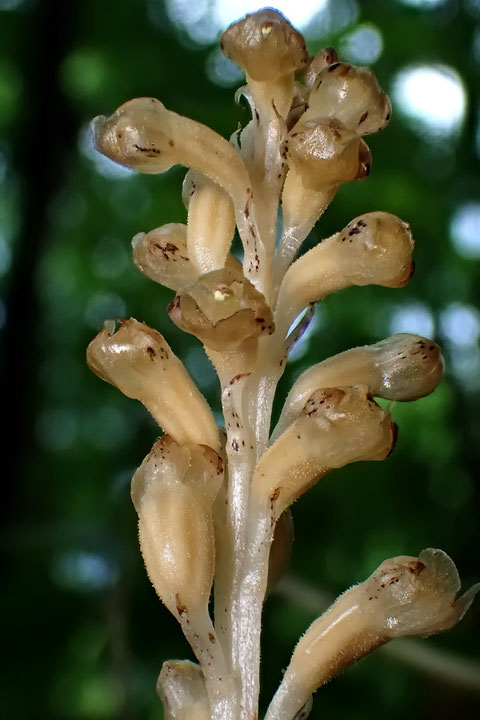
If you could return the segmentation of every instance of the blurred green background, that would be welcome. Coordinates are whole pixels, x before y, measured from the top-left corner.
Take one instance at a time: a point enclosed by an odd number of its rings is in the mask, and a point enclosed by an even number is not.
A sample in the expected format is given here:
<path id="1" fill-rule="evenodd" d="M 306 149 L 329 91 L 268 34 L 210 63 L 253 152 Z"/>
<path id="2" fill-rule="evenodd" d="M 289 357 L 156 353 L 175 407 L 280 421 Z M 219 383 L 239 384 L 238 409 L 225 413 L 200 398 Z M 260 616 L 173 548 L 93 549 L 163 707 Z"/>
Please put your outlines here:
<path id="1" fill-rule="evenodd" d="M 219 410 L 217 382 L 199 344 L 173 327 L 164 310 L 172 294 L 140 275 L 130 259 L 130 239 L 135 233 L 186 218 L 179 192 L 184 170 L 177 168 L 162 176 L 142 176 L 120 169 L 92 152 L 88 122 L 134 96 L 156 95 L 170 108 L 210 125 L 225 136 L 249 119 L 246 108 L 234 105 L 233 92 L 242 79 L 215 47 L 219 28 L 261 4 L 215 0 L 68 0 L 0 0 L 0 242 L 3 439 L 2 547 L 6 558 L 2 602 L 4 668 L 0 679 L 3 717 L 78 720 L 152 720 L 163 716 L 154 685 L 163 660 L 191 655 L 175 622 L 157 600 L 145 576 L 136 541 L 136 520 L 129 496 L 129 479 L 159 433 L 144 409 L 88 372 L 84 360 L 85 347 L 107 317 L 132 315 L 159 329 L 182 358 L 215 410 Z M 395 104 L 392 122 L 385 131 L 368 139 L 375 163 L 369 180 L 344 186 L 309 240 L 310 245 L 344 226 L 359 213 L 379 209 L 396 213 L 413 225 L 417 273 L 405 289 L 355 288 L 331 297 L 317 310 L 314 329 L 295 352 L 279 389 L 284 396 L 294 378 L 312 363 L 354 345 L 374 342 L 397 331 L 419 332 L 441 341 L 447 361 L 447 378 L 432 397 L 393 409 L 400 431 L 396 452 L 384 463 L 360 464 L 332 474 L 293 507 L 296 535 L 290 580 L 266 605 L 263 651 L 263 705 L 269 700 L 298 637 L 330 598 L 366 576 L 386 557 L 439 546 L 455 559 L 465 586 L 479 580 L 480 355 L 480 195 L 479 156 L 480 0 L 301 0 L 278 5 L 306 34 L 311 52 L 331 43 L 347 61 L 371 65 Z M 480 710 L 480 602 L 450 634 L 374 653 L 317 694 L 312 717 L 416 719 L 476 718 Z"/>

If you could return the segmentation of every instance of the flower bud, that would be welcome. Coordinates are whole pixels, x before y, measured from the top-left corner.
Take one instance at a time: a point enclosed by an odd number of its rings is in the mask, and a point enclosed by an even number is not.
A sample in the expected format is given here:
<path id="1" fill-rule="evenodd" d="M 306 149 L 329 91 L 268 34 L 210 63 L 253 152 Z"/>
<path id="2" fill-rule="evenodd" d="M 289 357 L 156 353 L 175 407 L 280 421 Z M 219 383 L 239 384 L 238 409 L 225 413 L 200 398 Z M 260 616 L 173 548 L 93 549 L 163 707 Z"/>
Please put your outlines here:
<path id="1" fill-rule="evenodd" d="M 138 268 L 148 277 L 166 287 L 176 290 L 195 281 L 198 276 L 198 271 L 188 256 L 187 245 L 187 229 L 185 225 L 180 223 L 169 223 L 146 233 L 137 233 L 132 240 L 133 254 L 134 261 Z"/>
<path id="2" fill-rule="evenodd" d="M 408 334 L 397 334 L 375 344 L 354 348 L 327 359 L 306 370 L 296 381 L 288 395 L 277 426 L 273 435 L 275 439 L 299 415 L 308 397 L 318 388 L 359 384 L 367 386 L 371 395 L 397 401 L 406 401 L 415 400 L 433 392 L 442 379 L 444 366 L 440 348 L 436 343 L 419 336 Z"/>
<path id="3" fill-rule="evenodd" d="M 132 499 L 139 518 L 139 540 L 148 575 L 159 597 L 174 615 L 181 617 L 207 605 L 213 579 L 215 554 L 212 506 L 223 478 L 223 461 L 210 447 L 194 445 L 179 445 L 167 435 L 158 440 L 133 477 L 131 491 Z"/>
<path id="4" fill-rule="evenodd" d="M 387 125 L 391 116 L 391 104 L 388 96 L 381 88 L 375 76 L 370 69 L 345 63 L 336 62 L 326 67 L 316 76 L 309 98 L 309 107 L 304 118 L 328 117 L 337 119 L 350 129 L 361 135 L 377 132 Z"/>
<path id="5" fill-rule="evenodd" d="M 209 348 L 219 351 L 233 350 L 241 345 L 245 340 L 273 333 L 274 327 L 271 312 L 263 296 L 239 271 L 231 270 L 225 268 L 202 275 L 195 284 L 182 290 L 170 305 L 169 312 L 172 321 L 184 331 L 194 334 Z"/>
<path id="6" fill-rule="evenodd" d="M 132 318 L 121 322 L 119 329 L 115 332 L 115 322 L 106 321 L 103 329 L 87 347 L 87 362 L 91 370 L 102 379 L 116 386 L 128 397 L 139 400 L 149 411 L 160 426 L 179 443 L 205 444 L 218 450 L 219 444 L 218 433 L 214 418 L 205 400 L 194 384 L 180 360 L 176 357 L 161 334 L 142 323 Z"/>
<path id="7" fill-rule="evenodd" d="M 164 662 L 157 683 L 157 692 L 162 702 L 166 720 L 211 720 L 210 711 L 203 673 L 199 665 L 187 660 L 179 661 L 173 660 Z"/>
<path id="8" fill-rule="evenodd" d="M 387 560 L 365 581 L 347 591 L 319 618 L 313 623 L 298 643 L 279 689 L 268 710 L 265 720 L 277 720 L 281 717 L 292 717 L 314 691 L 337 675 L 343 669 L 379 646 L 396 637 L 434 634 L 450 628 L 460 620 L 468 609 L 480 587 L 475 585 L 459 599 L 455 599 L 460 587 L 458 573 L 452 560 L 441 550 L 428 549 L 421 552 L 418 558 L 403 556 Z"/>
<path id="9" fill-rule="evenodd" d="M 337 64 L 339 60 L 338 55 L 334 48 L 330 47 L 326 47 L 318 52 L 311 60 L 305 72 L 305 84 L 308 89 L 312 87 L 320 72 L 325 69 L 334 64 Z"/>
<path id="10" fill-rule="evenodd" d="M 232 60 L 246 72 L 247 76 L 257 81 L 272 81 L 305 66 L 309 58 L 305 45 L 304 38 L 288 21 L 281 13 L 273 9 L 267 8 L 254 13 L 246 15 L 243 19 L 230 25 L 222 35 L 220 46 L 225 55 Z"/>
<path id="11" fill-rule="evenodd" d="M 184 194 L 188 211 L 187 244 L 189 257 L 199 275 L 224 267 L 235 231 L 235 215 L 231 198 L 221 187 L 200 173 L 191 170 L 187 174 L 184 183 Z"/>
<path id="12" fill-rule="evenodd" d="M 279 319 L 282 312 L 282 320 L 279 324 L 288 326 L 303 308 L 310 303 L 323 299 L 327 295 L 352 285 L 362 285 L 372 284 L 390 287 L 401 287 L 407 284 L 413 272 L 413 264 L 411 258 L 414 244 L 409 225 L 393 215 L 383 212 L 371 212 L 356 218 L 339 233 L 323 241 L 292 264 L 284 277 L 277 306 Z"/>
<path id="13" fill-rule="evenodd" d="M 357 134 L 335 118 L 325 118 L 305 119 L 306 113 L 297 124 L 282 145 L 281 153 L 288 163 L 300 176 L 305 187 L 316 191 L 341 183 L 366 178 L 370 172 L 371 160 L 370 152 L 367 145 Z"/>
<path id="14" fill-rule="evenodd" d="M 369 395 L 366 386 L 321 389 L 311 394 L 300 415 L 285 431 L 260 459 L 254 474 L 252 485 L 252 502 L 262 505 L 269 502 L 273 518 L 277 518 L 291 503 L 329 471 L 360 460 L 382 460 L 390 453 L 395 437 L 395 429 L 389 415 L 380 408 Z"/>

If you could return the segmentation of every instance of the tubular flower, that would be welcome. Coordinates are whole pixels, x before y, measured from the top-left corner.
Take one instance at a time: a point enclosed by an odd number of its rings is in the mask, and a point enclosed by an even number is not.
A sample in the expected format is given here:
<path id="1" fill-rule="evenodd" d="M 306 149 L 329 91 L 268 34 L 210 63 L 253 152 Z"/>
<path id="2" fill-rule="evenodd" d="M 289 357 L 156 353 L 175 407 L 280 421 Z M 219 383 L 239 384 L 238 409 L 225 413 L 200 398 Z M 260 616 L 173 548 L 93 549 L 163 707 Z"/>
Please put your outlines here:
<path id="1" fill-rule="evenodd" d="M 313 623 L 297 645 L 281 685 L 268 710 L 265 720 L 275 720 L 281 717 L 293 717 L 315 691 L 346 667 L 381 645 L 396 637 L 436 634 L 453 626 L 464 616 L 480 587 L 475 585 L 461 597 L 456 599 L 460 586 L 458 572 L 452 560 L 441 550 L 428 549 L 421 552 L 418 558 L 405 556 L 385 560 L 367 580 L 344 593 L 324 614 Z"/>
<path id="2" fill-rule="evenodd" d="M 178 445 L 170 436 L 164 436 L 157 441 L 132 479 L 131 496 L 139 518 L 139 532 L 140 546 L 149 577 L 158 595 L 171 612 L 180 616 L 197 611 L 198 607 L 207 604 L 213 579 L 214 565 L 214 539 L 212 507 L 223 478 L 223 461 L 212 449 L 205 446 Z"/>
<path id="3" fill-rule="evenodd" d="M 411 401 L 425 396 L 433 392 L 443 377 L 444 364 L 439 346 L 432 341 L 415 335 L 405 334 L 398 334 L 377 343 L 348 350 L 313 366 L 302 374 L 294 384 L 285 402 L 274 436 L 277 437 L 299 414 L 309 395 L 317 388 L 348 385 L 353 383 L 366 385 L 371 395 L 397 401 Z"/>
<path id="4" fill-rule="evenodd" d="M 90 369 L 102 379 L 118 387 L 126 396 L 141 401 L 162 428 L 179 442 L 205 444 L 215 448 L 219 447 L 218 434 L 213 416 L 205 400 L 194 384 L 180 360 L 175 356 L 161 334 L 132 318 L 121 322 L 119 329 L 115 332 L 115 322 L 106 321 L 103 329 L 89 345 L 87 351 L 87 361 Z"/>
<path id="5" fill-rule="evenodd" d="M 409 225 L 393 215 L 383 212 L 373 212 L 357 217 L 340 232 L 323 241 L 292 264 L 284 277 L 279 293 L 277 314 L 282 326 L 288 326 L 294 319 L 308 304 L 322 299 L 334 292 L 353 285 L 361 286 L 371 284 L 395 288 L 402 287 L 407 284 L 413 273 L 414 266 L 411 257 L 414 243 Z"/>
<path id="6" fill-rule="evenodd" d="M 395 439 L 395 429 L 389 416 L 370 397 L 365 386 L 337 387 L 315 391 L 308 399 L 300 415 L 284 432 L 262 457 L 257 466 L 252 483 L 252 502 L 270 503 L 273 517 L 277 518 L 287 507 L 312 485 L 331 470 L 356 461 L 384 459 L 390 452 Z"/>

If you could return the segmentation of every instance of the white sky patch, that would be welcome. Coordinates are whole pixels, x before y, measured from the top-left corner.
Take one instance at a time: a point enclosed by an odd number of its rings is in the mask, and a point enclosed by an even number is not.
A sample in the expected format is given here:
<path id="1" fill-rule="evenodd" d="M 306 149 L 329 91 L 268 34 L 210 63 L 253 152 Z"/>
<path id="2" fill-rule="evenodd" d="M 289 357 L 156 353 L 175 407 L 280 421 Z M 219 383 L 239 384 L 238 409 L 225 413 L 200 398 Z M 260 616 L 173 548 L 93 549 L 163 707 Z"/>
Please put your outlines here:
<path id="1" fill-rule="evenodd" d="M 374 63 L 380 56 L 383 50 L 383 39 L 379 29 L 372 24 L 363 24 L 358 26 L 342 38 L 340 46 L 340 56 L 349 62 L 367 65 Z"/>
<path id="2" fill-rule="evenodd" d="M 305 27 L 316 13 L 324 7 L 328 2 L 328 0 L 280 0 L 270 6 L 284 14 L 287 18 L 295 27 L 300 28 Z M 215 8 L 213 15 L 214 19 L 218 22 L 221 28 L 226 28 L 228 25 L 237 20 L 247 13 L 255 12 L 264 6 L 256 0 L 217 0 L 213 3 Z"/>
<path id="3" fill-rule="evenodd" d="M 455 70 L 445 65 L 419 65 L 405 68 L 397 76 L 394 82 L 393 93 L 395 105 L 411 122 L 425 134 L 425 130 L 430 131 L 436 139 L 456 133 L 461 127 L 465 116 L 467 104 L 467 98 L 464 86 L 461 78 Z"/>
<path id="4" fill-rule="evenodd" d="M 257 11 L 266 6 L 257 0 L 194 0 L 166 0 L 167 12 L 173 23 L 188 33 L 193 40 L 200 44 L 210 44 L 217 40 L 218 36 L 232 23 L 242 18 L 245 14 Z M 306 29 L 314 18 L 321 17 L 324 12 L 328 10 L 334 11 L 335 16 L 344 15 L 344 20 L 351 22 L 351 6 L 357 8 L 354 3 L 343 0 L 280 0 L 268 6 L 281 12 L 294 26 L 300 30 Z M 335 17 L 336 25 L 343 18 Z"/>
<path id="5" fill-rule="evenodd" d="M 480 258 L 480 203 L 472 202 L 461 206 L 455 211 L 450 224 L 450 235 L 454 246 L 459 254 L 468 259 L 473 259 Z"/>
<path id="6" fill-rule="evenodd" d="M 393 312 L 390 321 L 389 328 L 391 333 L 411 333 L 420 335 L 426 337 L 433 337 L 435 329 L 434 317 L 432 313 L 424 303 L 414 301 L 397 308 Z"/>

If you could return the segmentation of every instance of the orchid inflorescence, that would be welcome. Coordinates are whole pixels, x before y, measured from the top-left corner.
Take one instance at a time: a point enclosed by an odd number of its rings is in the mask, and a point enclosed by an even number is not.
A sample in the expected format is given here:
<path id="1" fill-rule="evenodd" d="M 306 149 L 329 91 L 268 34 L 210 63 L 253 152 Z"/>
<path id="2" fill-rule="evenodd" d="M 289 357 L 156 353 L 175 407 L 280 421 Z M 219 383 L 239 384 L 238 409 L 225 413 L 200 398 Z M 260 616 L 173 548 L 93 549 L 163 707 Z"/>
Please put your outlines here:
<path id="1" fill-rule="evenodd" d="M 331 47 L 309 57 L 303 37 L 275 10 L 263 9 L 231 25 L 221 37 L 221 49 L 245 71 L 247 84 L 237 91 L 249 102 L 253 118 L 228 141 L 206 126 L 177 114 L 152 97 L 125 102 L 110 118 L 100 117 L 93 122 L 97 149 L 119 164 L 144 173 L 162 173 L 177 163 L 189 167 L 182 189 L 188 222 L 168 224 L 133 237 L 133 259 L 142 273 L 176 292 L 168 310 L 172 322 L 201 341 L 219 377 L 225 428 L 218 428 L 211 409 L 161 334 L 135 319 L 108 322 L 87 349 L 88 364 L 97 375 L 144 404 L 164 432 L 133 476 L 131 495 L 138 515 L 140 545 L 149 578 L 163 603 L 177 619 L 199 662 L 166 661 L 157 682 L 167 718 L 174 720 L 253 720 L 258 717 L 261 612 L 266 592 L 284 572 L 292 541 L 290 504 L 327 473 L 355 461 L 382 460 L 392 452 L 397 432 L 388 409 L 381 409 L 372 396 L 398 401 L 411 401 L 431 393 L 442 378 L 443 363 L 439 347 L 429 339 L 401 333 L 373 345 L 354 348 L 315 365 L 301 375 L 290 390 L 277 425 L 271 434 L 271 405 L 290 350 L 310 322 L 316 302 L 345 287 L 371 284 L 400 289 L 411 278 L 413 241 L 408 224 L 387 212 L 369 212 L 355 219 L 296 260 L 297 251 L 342 184 L 369 176 L 371 154 L 363 136 L 385 128 L 391 116 L 390 101 L 369 69 L 341 62 Z M 300 641 L 265 717 L 269 720 L 287 720 L 308 715 L 312 694 L 349 664 L 395 637 L 434 634 L 455 625 L 469 606 L 478 586 L 456 600 L 460 585 L 455 565 L 442 551 L 428 549 L 416 557 L 396 557 L 385 561 L 366 581 L 348 590 L 310 627 Z M 236 226 L 243 246 L 243 263 L 230 250 Z M 208 610 L 214 585 L 214 620 Z"/>

